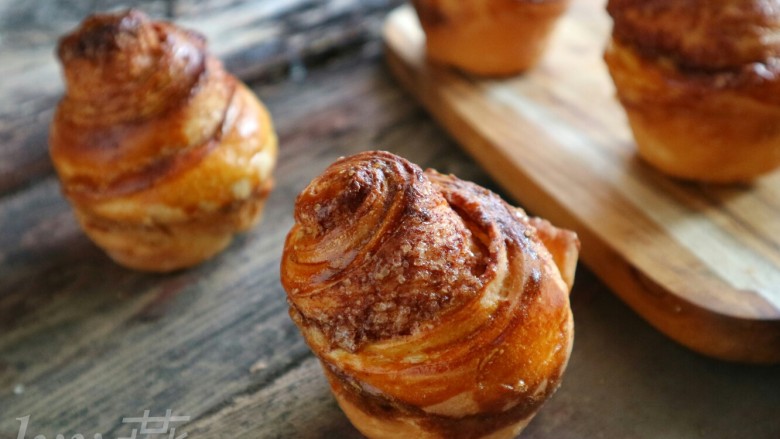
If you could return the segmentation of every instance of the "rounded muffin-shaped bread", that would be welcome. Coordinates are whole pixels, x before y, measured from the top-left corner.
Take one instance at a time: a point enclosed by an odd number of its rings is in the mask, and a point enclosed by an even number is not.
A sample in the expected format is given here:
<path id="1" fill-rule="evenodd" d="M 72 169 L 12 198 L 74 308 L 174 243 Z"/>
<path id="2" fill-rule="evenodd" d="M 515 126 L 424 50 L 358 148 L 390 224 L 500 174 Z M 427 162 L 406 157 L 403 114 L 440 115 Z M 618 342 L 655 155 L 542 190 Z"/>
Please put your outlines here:
<path id="1" fill-rule="evenodd" d="M 579 248 L 576 234 L 556 228 L 543 220 L 531 218 L 482 187 L 431 170 L 425 171 L 401 158 L 385 152 L 367 152 L 338 160 L 300 194 L 295 207 L 296 221 L 286 241 L 281 268 L 282 283 L 288 294 L 291 316 L 315 354 L 319 357 L 338 403 L 356 427 L 370 438 L 400 437 L 439 438 L 512 437 L 524 427 L 546 399 L 558 388 L 572 347 L 573 326 L 568 297 Z"/>
<path id="2" fill-rule="evenodd" d="M 75 31 L 60 40 L 57 53 L 63 65 L 67 91 L 56 109 L 50 133 L 50 154 L 66 194 L 84 231 L 117 262 L 131 268 L 154 271 L 169 271 L 197 264 L 224 249 L 236 232 L 247 230 L 259 220 L 265 200 L 272 187 L 272 175 L 277 153 L 276 138 L 269 113 L 249 89 L 224 70 L 220 62 L 206 51 L 204 37 L 169 23 L 152 21 L 142 13 L 133 10 L 115 14 L 94 15 L 86 19 Z"/>
<path id="3" fill-rule="evenodd" d="M 502 76 L 520 73 L 536 65 L 544 52 L 551 33 L 557 20 L 566 10 L 569 0 L 477 0 L 473 1 L 451 0 L 412 0 L 426 36 L 427 56 L 434 61 L 453 66 L 470 73 L 488 76 Z"/>
<path id="4" fill-rule="evenodd" d="M 621 102 L 626 112 L 641 157 L 665 173 L 679 178 L 711 182 L 733 182 L 748 181 L 780 166 L 780 58 L 780 7 L 773 2 L 721 0 L 717 1 L 629 0 L 611 0 L 607 8 L 614 20 L 612 39 L 605 53 L 605 59 Z"/>

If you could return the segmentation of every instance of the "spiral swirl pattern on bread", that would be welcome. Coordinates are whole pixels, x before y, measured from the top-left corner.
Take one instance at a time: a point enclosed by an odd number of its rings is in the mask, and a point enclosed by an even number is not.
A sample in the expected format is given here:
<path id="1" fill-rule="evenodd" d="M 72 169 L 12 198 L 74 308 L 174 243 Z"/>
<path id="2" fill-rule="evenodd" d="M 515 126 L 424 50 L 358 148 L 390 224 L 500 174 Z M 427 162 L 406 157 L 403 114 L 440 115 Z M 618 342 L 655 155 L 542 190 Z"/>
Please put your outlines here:
<path id="1" fill-rule="evenodd" d="M 670 56 L 681 66 L 690 69 L 698 69 L 710 71 L 725 69 L 738 69 L 748 63 L 761 63 L 780 54 L 780 5 L 776 1 L 760 0 L 610 0 L 608 7 L 609 13 L 613 16 L 615 25 L 613 35 L 624 44 L 632 45 L 645 55 Z"/>
<path id="2" fill-rule="evenodd" d="M 573 332 L 568 292 L 578 249 L 576 236 L 537 219 L 533 220 L 486 189 L 431 170 L 425 171 L 397 156 L 381 152 L 369 152 L 338 160 L 302 192 L 296 203 L 296 223 L 288 236 L 282 263 L 282 282 L 288 293 L 292 317 L 323 364 L 339 403 L 358 428 L 370 437 L 385 437 L 381 431 L 413 426 L 407 433 L 427 437 L 474 437 L 521 428 L 559 384 L 570 352 Z M 545 245 L 545 238 L 556 246 L 564 276 Z"/>
<path id="3" fill-rule="evenodd" d="M 154 22 L 140 12 L 131 10 L 122 13 L 97 15 L 87 18 L 78 29 L 60 40 L 57 52 L 62 64 L 67 88 L 55 114 L 50 135 L 50 153 L 65 193 L 73 205 L 85 232 L 117 261 L 132 268 L 164 272 L 193 265 L 217 253 L 229 243 L 233 233 L 247 229 L 257 221 L 272 183 L 271 175 L 277 155 L 276 138 L 268 112 L 249 89 L 224 70 L 221 63 L 207 52 L 204 37 L 166 22 Z"/>

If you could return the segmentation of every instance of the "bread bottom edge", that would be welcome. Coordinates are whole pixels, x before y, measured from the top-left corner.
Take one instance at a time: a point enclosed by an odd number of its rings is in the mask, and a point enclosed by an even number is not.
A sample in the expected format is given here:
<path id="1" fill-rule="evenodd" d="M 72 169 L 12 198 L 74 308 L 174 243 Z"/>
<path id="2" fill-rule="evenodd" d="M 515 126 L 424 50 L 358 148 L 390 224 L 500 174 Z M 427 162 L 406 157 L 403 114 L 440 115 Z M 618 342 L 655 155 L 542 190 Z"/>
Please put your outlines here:
<path id="1" fill-rule="evenodd" d="M 330 376 L 326 370 L 326 374 L 331 385 L 332 392 L 338 404 L 354 427 L 367 437 L 371 439 L 393 439 L 404 438 L 427 439 L 444 439 L 448 437 L 444 434 L 421 424 L 419 417 L 400 414 L 392 417 L 380 417 L 371 415 L 362 409 L 344 394 L 349 391 L 344 389 L 336 376 Z M 510 439 L 515 437 L 528 425 L 535 415 L 536 410 L 526 417 L 515 422 L 479 436 L 473 436 L 474 439 Z"/>
<path id="2" fill-rule="evenodd" d="M 260 222 L 267 196 L 267 192 L 247 200 L 228 212 L 220 213 L 201 219 L 173 224 L 129 225 L 103 220 L 82 212 L 76 209 L 76 215 L 83 230 L 96 245 L 105 251 L 112 260 L 125 267 L 136 270 L 162 273 L 188 268 L 203 262 L 217 255 L 229 245 L 236 234 L 248 230 Z"/>

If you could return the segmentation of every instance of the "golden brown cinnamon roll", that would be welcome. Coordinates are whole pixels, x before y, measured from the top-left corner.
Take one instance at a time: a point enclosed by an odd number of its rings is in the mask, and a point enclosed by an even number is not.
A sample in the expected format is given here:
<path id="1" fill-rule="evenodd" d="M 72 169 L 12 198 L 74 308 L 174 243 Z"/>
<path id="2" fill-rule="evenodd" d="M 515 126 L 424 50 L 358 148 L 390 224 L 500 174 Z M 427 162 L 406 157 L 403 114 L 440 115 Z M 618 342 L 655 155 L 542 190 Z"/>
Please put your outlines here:
<path id="1" fill-rule="evenodd" d="M 780 166 L 780 13 L 780 6 L 775 1 L 757 0 L 689 0 L 609 0 L 608 9 L 614 20 L 612 38 L 604 56 L 616 86 L 618 96 L 626 111 L 641 157 L 664 172 L 680 178 L 717 182 L 746 181 Z"/>
<path id="2" fill-rule="evenodd" d="M 579 244 L 575 234 L 526 215 L 484 188 L 432 170 L 425 171 L 401 158 L 385 152 L 367 152 L 338 160 L 300 194 L 295 205 L 295 223 L 286 240 L 280 276 L 289 299 L 290 313 L 314 353 L 319 357 L 338 403 L 356 427 L 370 438 L 408 437 L 439 438 L 512 437 L 524 427 L 546 399 L 558 388 L 571 350 L 574 332 L 568 294 L 573 278 Z"/>
<path id="3" fill-rule="evenodd" d="M 142 12 L 128 11 L 120 14 L 90 16 L 74 32 L 60 39 L 57 53 L 64 67 L 67 92 L 57 107 L 50 133 L 50 153 L 65 192 L 85 232 L 116 261 L 131 268 L 155 271 L 167 271 L 190 266 L 209 258 L 226 247 L 235 233 L 247 229 L 257 222 L 272 184 L 272 173 L 277 153 L 276 138 L 268 112 L 246 86 L 225 71 L 220 62 L 206 51 L 205 39 L 197 33 L 179 28 L 170 23 L 150 21 Z"/>
<path id="4" fill-rule="evenodd" d="M 543 53 L 554 25 L 568 6 L 569 0 L 412 0 L 426 35 L 427 56 L 432 60 L 457 67 L 465 71 L 481 75 L 494 76 L 511 75 L 527 70 L 536 64 Z"/>

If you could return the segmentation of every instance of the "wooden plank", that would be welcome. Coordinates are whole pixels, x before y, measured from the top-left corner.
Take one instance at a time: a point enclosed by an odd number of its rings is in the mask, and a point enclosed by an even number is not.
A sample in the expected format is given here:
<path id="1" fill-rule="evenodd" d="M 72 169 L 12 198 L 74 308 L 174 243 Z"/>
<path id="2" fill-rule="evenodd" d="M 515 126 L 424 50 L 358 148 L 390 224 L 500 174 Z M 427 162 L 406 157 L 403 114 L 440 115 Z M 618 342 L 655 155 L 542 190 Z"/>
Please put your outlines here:
<path id="1" fill-rule="evenodd" d="M 739 437 L 772 438 L 780 436 L 780 426 L 774 414 L 780 409 L 780 394 L 774 391 L 780 384 L 780 367 L 761 368 L 736 365 L 710 360 L 681 349 L 643 323 L 596 282 L 591 273 L 583 269 L 571 299 L 578 331 L 570 363 L 562 386 L 521 435 L 523 439 L 652 438 L 665 437 L 723 439 Z M 224 407 L 187 426 L 190 437 L 225 438 L 357 438 L 361 436 L 347 424 L 332 398 L 317 361 L 308 359 L 259 391 L 243 395 Z M 723 411 L 723 402 L 732 398 L 739 394 L 742 401 L 731 410 Z"/>
<path id="2" fill-rule="evenodd" d="M 305 83 L 288 82 L 256 89 L 274 116 L 282 148 L 276 175 L 277 186 L 270 197 L 262 224 L 236 240 L 228 250 L 211 261 L 190 270 L 166 275 L 141 274 L 120 268 L 91 243 L 79 229 L 54 177 L 46 178 L 0 200 L 0 328 L 0 438 L 16 437 L 17 417 L 32 415 L 30 435 L 53 437 L 58 432 L 101 433 L 106 437 L 119 437 L 126 431 L 120 417 L 141 415 L 145 409 L 164 410 L 170 408 L 197 418 L 213 413 L 240 395 L 261 389 L 297 367 L 310 353 L 288 316 L 285 295 L 279 282 L 279 259 L 285 235 L 292 225 L 293 199 L 311 179 L 339 156 L 358 152 L 370 145 L 403 154 L 425 165 L 456 169 L 439 161 L 461 165 L 457 168 L 480 172 L 462 155 L 446 153 L 450 145 L 433 125 L 421 123 L 424 113 L 376 67 L 379 45 L 373 51 L 325 69 Z"/>
<path id="3" fill-rule="evenodd" d="M 237 398 L 227 407 L 201 419 L 185 428 L 191 437 L 197 437 L 219 439 L 248 439 L 277 437 L 304 438 L 324 438 L 357 439 L 363 437 L 349 423 L 332 397 L 329 386 L 323 375 L 319 362 L 314 357 L 309 357 L 299 366 L 258 392 Z M 262 414 L 263 422 L 256 422 L 257 414 Z"/>
<path id="4" fill-rule="evenodd" d="M 446 136 L 410 96 L 397 87 L 378 61 L 377 45 L 369 45 L 361 57 L 337 60 L 311 72 L 306 81 L 253 86 L 274 115 L 282 147 L 276 181 L 262 224 L 239 239 L 215 260 L 187 271 L 165 275 L 135 273 L 116 266 L 81 233 L 51 176 L 0 198 L 0 376 L 0 439 L 17 439 L 18 417 L 31 415 L 27 439 L 41 433 L 47 436 L 103 433 L 104 438 L 130 437 L 130 426 L 120 423 L 124 416 L 141 416 L 146 409 L 159 416 L 167 409 L 193 418 L 176 433 L 189 432 L 192 439 L 281 438 L 359 438 L 359 433 L 351 427 L 330 396 L 324 376 L 286 313 L 285 295 L 278 281 L 278 259 L 291 222 L 294 198 L 310 180 L 338 157 L 371 148 L 390 150 L 413 161 L 497 189 L 496 183 Z M 562 386 L 522 435 L 526 439 L 705 437 L 709 439 L 780 437 L 776 413 L 780 410 L 780 368 L 732 365 L 695 355 L 662 337 L 612 296 L 588 270 L 581 267 L 572 297 L 577 333 L 573 354 Z M 724 402 L 736 399 L 740 402 L 724 411 Z"/>
<path id="5" fill-rule="evenodd" d="M 601 0 L 580 2 L 563 18 L 545 60 L 538 68 L 522 76 L 501 80 L 478 79 L 425 62 L 424 36 L 411 7 L 399 9 L 390 16 L 385 28 L 388 60 L 394 73 L 476 160 L 522 204 L 559 224 L 575 229 L 583 240 L 583 259 L 619 296 L 664 333 L 694 350 L 724 359 L 754 362 L 780 362 L 780 172 L 764 177 L 750 187 L 720 187 L 676 182 L 647 167 L 636 158 L 630 133 L 601 56 L 610 26 Z"/>

